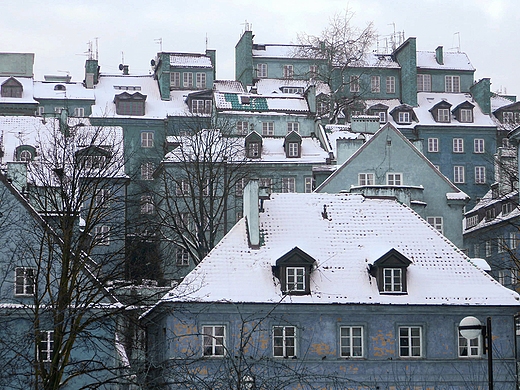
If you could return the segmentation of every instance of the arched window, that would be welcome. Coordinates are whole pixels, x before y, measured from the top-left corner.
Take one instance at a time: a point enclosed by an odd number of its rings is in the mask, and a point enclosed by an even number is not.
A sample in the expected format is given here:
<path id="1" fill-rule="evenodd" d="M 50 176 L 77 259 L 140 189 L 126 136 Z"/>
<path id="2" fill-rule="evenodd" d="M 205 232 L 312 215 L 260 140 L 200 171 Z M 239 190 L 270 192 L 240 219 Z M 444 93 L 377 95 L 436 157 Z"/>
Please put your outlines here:
<path id="1" fill-rule="evenodd" d="M 32 160 L 32 153 L 28 150 L 22 150 L 19 157 L 20 161 L 24 161 L 27 162 Z"/>

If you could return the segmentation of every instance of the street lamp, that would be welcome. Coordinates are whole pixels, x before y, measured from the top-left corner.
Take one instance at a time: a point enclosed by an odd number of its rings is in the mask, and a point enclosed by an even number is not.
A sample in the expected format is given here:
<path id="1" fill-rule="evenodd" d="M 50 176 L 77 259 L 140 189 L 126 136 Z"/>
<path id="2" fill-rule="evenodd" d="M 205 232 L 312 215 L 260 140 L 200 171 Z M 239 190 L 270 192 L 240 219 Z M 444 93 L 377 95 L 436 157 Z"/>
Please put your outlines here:
<path id="1" fill-rule="evenodd" d="M 493 390 L 493 376 L 492 353 L 492 336 L 491 317 L 487 317 L 487 322 L 485 326 L 476 318 L 472 316 L 469 316 L 462 319 L 459 325 L 459 331 L 462 337 L 466 338 L 469 346 L 469 340 L 479 337 L 481 333 L 484 339 L 483 354 L 487 353 L 488 361 L 488 389 Z"/>

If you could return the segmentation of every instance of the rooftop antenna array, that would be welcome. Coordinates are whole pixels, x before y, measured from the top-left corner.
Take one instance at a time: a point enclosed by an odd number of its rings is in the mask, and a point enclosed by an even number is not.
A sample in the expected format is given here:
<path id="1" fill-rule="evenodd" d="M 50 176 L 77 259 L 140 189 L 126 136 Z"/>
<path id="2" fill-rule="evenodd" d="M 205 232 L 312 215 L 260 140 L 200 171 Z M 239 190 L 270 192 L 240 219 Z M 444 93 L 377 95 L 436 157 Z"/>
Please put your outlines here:
<path id="1" fill-rule="evenodd" d="M 88 41 L 87 45 L 88 47 L 87 53 L 86 53 L 89 60 L 98 60 L 98 37 L 96 37 L 95 40 L 95 51 L 94 53 L 93 47 L 93 43 L 92 41 Z"/>
<path id="2" fill-rule="evenodd" d="M 386 35 L 376 37 L 376 44 L 377 46 L 375 50 L 377 54 L 390 54 L 398 47 L 403 43 L 405 39 L 405 35 L 404 31 L 396 31 L 395 23 L 390 23 L 389 25 L 393 26 L 393 33 Z"/>
<path id="3" fill-rule="evenodd" d="M 252 31 L 252 25 L 250 22 L 249 24 L 247 20 L 245 20 L 245 23 L 240 24 L 244 26 L 244 31 Z"/>
<path id="4" fill-rule="evenodd" d="M 155 39 L 154 40 L 154 41 L 157 45 L 158 43 L 160 47 L 160 52 L 164 51 L 163 50 L 162 42 L 163 44 L 162 36 L 161 38 Z"/>
<path id="5" fill-rule="evenodd" d="M 458 51 L 456 52 L 461 52 L 460 36 L 460 32 L 456 32 L 453 34 L 452 45 L 453 47 L 449 49 L 455 49 Z M 455 35 L 457 36 L 458 40 L 458 44 L 457 46 L 453 46 L 453 40 L 455 39 Z"/>

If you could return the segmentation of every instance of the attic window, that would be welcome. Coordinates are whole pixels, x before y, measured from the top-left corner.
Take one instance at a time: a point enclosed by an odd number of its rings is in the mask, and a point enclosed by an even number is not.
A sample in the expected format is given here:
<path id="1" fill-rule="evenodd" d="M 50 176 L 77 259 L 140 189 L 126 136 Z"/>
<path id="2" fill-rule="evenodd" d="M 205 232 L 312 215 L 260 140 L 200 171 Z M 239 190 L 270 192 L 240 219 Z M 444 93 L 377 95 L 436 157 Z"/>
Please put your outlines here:
<path id="1" fill-rule="evenodd" d="M 118 115 L 145 116 L 145 107 L 146 95 L 142 95 L 141 93 L 137 92 L 133 94 L 129 94 L 128 92 L 124 92 L 120 94 L 115 96 L 114 102 L 116 106 L 116 112 Z"/>
<path id="2" fill-rule="evenodd" d="M 298 248 L 295 247 L 276 261 L 276 266 L 273 267 L 273 272 L 280 281 L 283 294 L 296 295 L 306 295 L 310 294 L 310 276 L 315 260 L 309 255 Z"/>
<path id="3" fill-rule="evenodd" d="M 18 81 L 12 77 L 7 80 L 1 85 L 1 97 L 22 98 L 23 88 L 22 84 Z"/>
<path id="4" fill-rule="evenodd" d="M 247 145 L 247 156 L 250 158 L 259 158 L 261 155 L 261 146 L 259 142 L 248 142 Z"/>
<path id="5" fill-rule="evenodd" d="M 376 278 L 378 289 L 381 294 L 407 294 L 407 268 L 412 262 L 395 249 L 392 249 L 376 261 L 369 267 L 369 273 Z"/>
<path id="6" fill-rule="evenodd" d="M 299 87 L 281 87 L 282 93 L 291 94 L 302 94 L 303 92 L 303 88 Z"/>
<path id="7" fill-rule="evenodd" d="M 55 84 L 54 90 L 57 91 L 65 91 L 66 89 L 66 87 L 65 86 L 61 84 L 57 84 L 56 86 Z"/>
<path id="8" fill-rule="evenodd" d="M 398 113 L 398 123 L 402 124 L 406 124 L 411 123 L 410 117 L 410 113 L 405 111 L 402 111 Z"/>

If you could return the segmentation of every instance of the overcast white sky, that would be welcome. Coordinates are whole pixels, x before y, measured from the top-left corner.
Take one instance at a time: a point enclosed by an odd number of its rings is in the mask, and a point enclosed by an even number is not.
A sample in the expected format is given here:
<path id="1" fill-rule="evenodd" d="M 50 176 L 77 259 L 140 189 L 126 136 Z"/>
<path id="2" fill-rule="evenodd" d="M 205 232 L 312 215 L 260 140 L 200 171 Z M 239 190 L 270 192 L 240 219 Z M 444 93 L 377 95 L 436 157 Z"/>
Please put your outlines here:
<path id="1" fill-rule="evenodd" d="M 124 62 L 129 65 L 131 74 L 144 74 L 150 71 L 150 61 L 160 49 L 157 39 L 162 38 L 162 51 L 205 52 L 207 38 L 209 47 L 217 50 L 217 79 L 234 79 L 234 47 L 243 31 L 246 20 L 250 23 L 257 43 L 295 43 L 299 32 L 319 35 L 334 13 L 343 12 L 348 5 L 355 13 L 354 22 L 361 27 L 372 21 L 380 35 L 389 35 L 394 31 L 404 31 L 406 37 L 416 36 L 419 50 L 433 50 L 441 44 L 445 50 L 455 48 L 460 44 L 461 50 L 467 53 L 476 71 L 476 79 L 491 77 L 493 91 L 500 90 L 509 94 L 520 95 L 520 82 L 518 40 L 520 36 L 519 0 L 241 0 L 158 0 L 147 2 L 140 0 L 20 0 L 2 3 L 2 22 L 0 26 L 0 52 L 35 52 L 35 77 L 41 81 L 44 74 L 59 74 L 63 71 L 69 71 L 77 82 L 83 80 L 84 65 L 87 42 L 99 37 L 99 59 L 102 73 L 116 73 L 124 52 Z"/>

